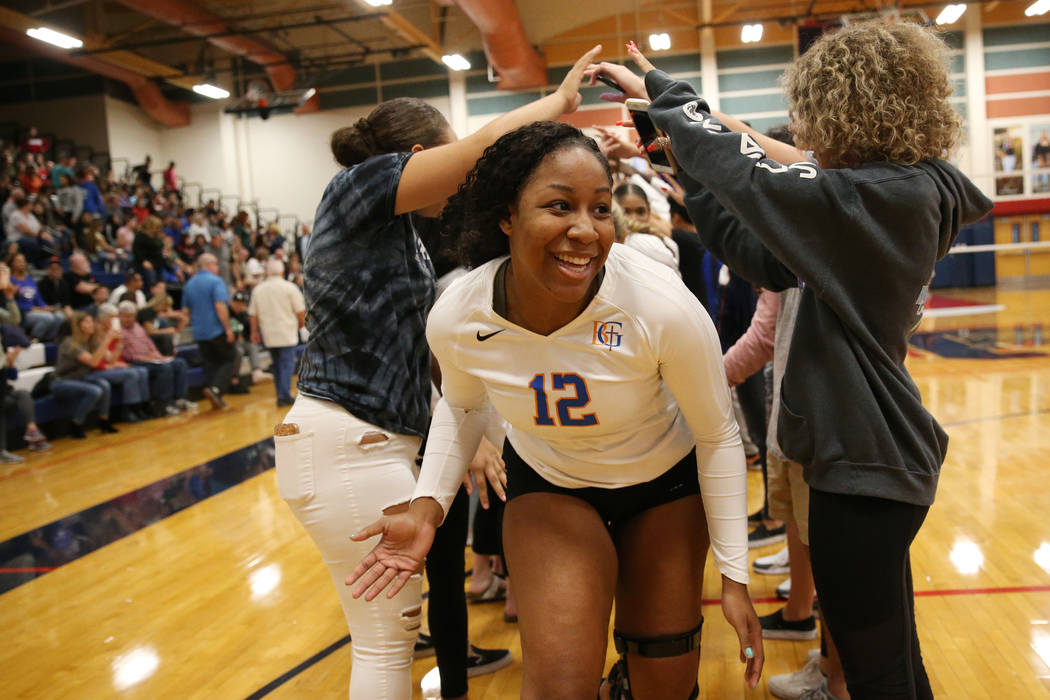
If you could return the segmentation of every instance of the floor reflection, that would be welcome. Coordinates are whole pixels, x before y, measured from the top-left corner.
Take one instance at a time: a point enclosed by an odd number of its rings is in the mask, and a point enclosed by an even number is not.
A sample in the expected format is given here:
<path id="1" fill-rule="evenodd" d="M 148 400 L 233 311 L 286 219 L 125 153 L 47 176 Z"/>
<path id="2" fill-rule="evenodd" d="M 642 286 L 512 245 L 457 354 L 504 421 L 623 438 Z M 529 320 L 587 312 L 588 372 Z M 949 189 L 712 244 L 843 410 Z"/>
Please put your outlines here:
<path id="1" fill-rule="evenodd" d="M 1009 327 L 964 328 L 962 329 L 916 332 L 909 341 L 913 347 L 930 352 L 944 358 L 987 359 L 998 359 L 1036 357 L 1045 357 L 1050 349 L 1044 343 L 1044 328 L 1042 323 Z"/>
<path id="2" fill-rule="evenodd" d="M 5 592 L 238 484 L 274 466 L 274 450 L 272 437 L 105 502 L 0 543 L 0 593 Z"/>

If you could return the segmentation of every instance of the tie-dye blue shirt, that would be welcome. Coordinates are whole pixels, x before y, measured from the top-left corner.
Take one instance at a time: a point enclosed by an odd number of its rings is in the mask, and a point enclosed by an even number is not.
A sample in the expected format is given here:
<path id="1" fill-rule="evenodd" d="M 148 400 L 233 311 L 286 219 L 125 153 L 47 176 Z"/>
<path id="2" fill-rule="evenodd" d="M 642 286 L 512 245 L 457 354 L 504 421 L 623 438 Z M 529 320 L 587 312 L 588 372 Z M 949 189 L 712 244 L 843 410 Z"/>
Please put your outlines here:
<path id="1" fill-rule="evenodd" d="M 337 174 L 328 185 L 318 207 L 304 267 L 305 294 L 309 340 L 302 358 L 298 387 L 306 395 L 335 402 L 360 419 L 392 432 L 422 436 L 427 428 L 431 388 L 430 355 L 425 336 L 426 319 L 435 297 L 435 277 L 433 265 L 409 214 L 394 215 L 397 186 L 410 153 L 379 155 Z"/>

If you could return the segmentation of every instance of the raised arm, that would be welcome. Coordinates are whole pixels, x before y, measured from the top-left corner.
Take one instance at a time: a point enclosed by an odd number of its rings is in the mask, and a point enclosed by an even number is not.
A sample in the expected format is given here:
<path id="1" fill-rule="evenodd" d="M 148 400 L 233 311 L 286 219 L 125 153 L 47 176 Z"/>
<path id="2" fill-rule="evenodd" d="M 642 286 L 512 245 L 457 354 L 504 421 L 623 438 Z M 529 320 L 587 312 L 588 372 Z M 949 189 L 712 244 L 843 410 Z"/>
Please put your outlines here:
<path id="1" fill-rule="evenodd" d="M 501 116 L 467 137 L 455 142 L 415 153 L 406 164 L 399 183 L 395 206 L 395 214 L 421 210 L 441 204 L 454 193 L 485 149 L 504 134 L 518 127 L 537 121 L 554 119 L 563 114 L 575 111 L 581 100 L 579 89 L 585 68 L 602 51 L 599 44 L 582 56 L 571 69 L 555 92 Z"/>

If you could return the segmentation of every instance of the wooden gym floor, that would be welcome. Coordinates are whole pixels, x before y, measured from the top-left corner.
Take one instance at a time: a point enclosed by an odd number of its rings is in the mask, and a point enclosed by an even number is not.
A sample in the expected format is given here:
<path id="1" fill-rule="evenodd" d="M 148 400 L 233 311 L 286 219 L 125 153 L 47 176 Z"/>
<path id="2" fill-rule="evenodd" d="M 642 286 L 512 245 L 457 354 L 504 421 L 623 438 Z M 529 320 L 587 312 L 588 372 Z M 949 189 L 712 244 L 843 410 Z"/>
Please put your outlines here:
<path id="1" fill-rule="evenodd" d="M 0 649 L 2 698 L 304 698 L 345 696 L 350 666 L 345 624 L 328 575 L 314 547 L 276 494 L 268 436 L 284 414 L 275 408 L 272 386 L 262 385 L 221 414 L 202 406 L 197 413 L 121 427 L 120 434 L 81 441 L 59 439 L 49 454 L 24 454 L 26 464 L 0 466 L 0 619 L 7 641 Z M 1044 347 L 1042 323 L 1050 322 L 1050 291 L 961 290 L 938 293 L 943 298 L 1006 306 L 996 314 L 939 317 L 923 321 L 909 365 L 930 408 L 952 436 L 937 501 L 912 550 L 919 627 L 926 665 L 938 698 L 1050 698 L 1050 467 L 1050 346 Z M 733 635 L 714 599 L 707 604 L 701 673 L 704 698 L 769 698 L 765 677 L 799 668 L 813 643 L 767 640 L 765 676 L 756 691 L 745 690 Z M 520 685 L 520 648 L 515 627 L 503 622 L 501 605 L 471 605 L 471 639 L 482 647 L 512 647 L 519 660 L 505 671 L 471 680 L 471 698 L 517 698 Z M 776 610 L 774 588 L 784 577 L 754 576 L 751 588 L 760 615 Z M 706 597 L 717 597 L 717 577 L 707 564 Z M 434 665 L 431 658 L 413 664 L 416 683 Z M 761 496 L 760 476 L 751 472 L 753 506 Z M 775 552 L 776 546 L 752 552 L 755 557 Z"/>

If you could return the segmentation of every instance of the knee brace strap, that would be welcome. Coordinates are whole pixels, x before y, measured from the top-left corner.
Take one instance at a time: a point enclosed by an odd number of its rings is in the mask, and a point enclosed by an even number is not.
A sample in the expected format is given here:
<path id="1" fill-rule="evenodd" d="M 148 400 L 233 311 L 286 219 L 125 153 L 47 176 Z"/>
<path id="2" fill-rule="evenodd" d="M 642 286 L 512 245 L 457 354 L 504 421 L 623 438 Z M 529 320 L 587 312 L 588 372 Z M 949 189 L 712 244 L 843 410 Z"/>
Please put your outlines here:
<path id="1" fill-rule="evenodd" d="M 703 618 L 700 623 L 693 631 L 680 634 L 645 638 L 636 638 L 628 637 L 614 630 L 613 637 L 616 650 L 621 655 L 630 653 L 649 658 L 664 658 L 682 655 L 700 648 Z"/>

